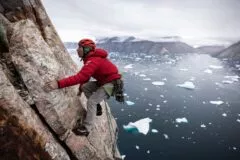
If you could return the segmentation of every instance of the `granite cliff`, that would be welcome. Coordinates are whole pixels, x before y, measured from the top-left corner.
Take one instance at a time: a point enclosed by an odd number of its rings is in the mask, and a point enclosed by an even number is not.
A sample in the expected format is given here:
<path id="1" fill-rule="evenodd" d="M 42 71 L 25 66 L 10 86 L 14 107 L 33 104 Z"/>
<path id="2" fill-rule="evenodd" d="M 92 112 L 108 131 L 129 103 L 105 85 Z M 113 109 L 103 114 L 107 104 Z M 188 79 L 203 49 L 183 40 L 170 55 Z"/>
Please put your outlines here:
<path id="1" fill-rule="evenodd" d="M 109 107 L 106 103 L 102 102 L 104 112 L 102 116 L 96 118 L 96 122 L 93 130 L 88 137 L 76 136 L 71 130 L 78 119 L 83 117 L 85 113 L 86 98 L 83 94 L 81 97 L 77 96 L 78 85 L 47 93 L 43 89 L 44 84 L 49 80 L 62 78 L 73 74 L 77 72 L 77 67 L 70 57 L 66 50 L 48 16 L 40 0 L 0 0 L 0 101 L 0 160 L 15 160 L 19 159 L 30 160 L 40 159 L 49 160 L 108 160 L 121 159 L 117 146 L 117 125 L 112 115 Z"/>

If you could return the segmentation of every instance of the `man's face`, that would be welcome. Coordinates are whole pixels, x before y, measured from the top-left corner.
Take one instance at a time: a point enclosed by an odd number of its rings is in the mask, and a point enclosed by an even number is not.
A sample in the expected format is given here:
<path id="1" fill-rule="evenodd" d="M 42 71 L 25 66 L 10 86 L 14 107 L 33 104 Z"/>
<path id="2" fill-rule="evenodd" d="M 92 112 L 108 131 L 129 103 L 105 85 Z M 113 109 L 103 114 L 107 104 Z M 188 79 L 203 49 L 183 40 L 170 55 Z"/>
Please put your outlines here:
<path id="1" fill-rule="evenodd" d="M 77 50 L 78 55 L 81 59 L 82 58 L 84 54 L 83 53 L 83 48 L 82 47 L 78 47 Z"/>

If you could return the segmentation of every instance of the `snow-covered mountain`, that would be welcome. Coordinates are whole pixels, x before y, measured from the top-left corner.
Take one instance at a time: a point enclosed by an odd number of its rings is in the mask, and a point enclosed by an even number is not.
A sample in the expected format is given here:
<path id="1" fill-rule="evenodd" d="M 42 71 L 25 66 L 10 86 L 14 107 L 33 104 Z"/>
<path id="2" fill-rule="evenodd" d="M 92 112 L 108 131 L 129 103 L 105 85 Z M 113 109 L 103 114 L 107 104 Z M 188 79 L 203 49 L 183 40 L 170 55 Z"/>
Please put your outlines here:
<path id="1" fill-rule="evenodd" d="M 97 44 L 98 47 L 103 48 L 109 51 L 110 52 L 131 53 L 141 53 L 154 54 L 175 53 L 191 53 L 195 52 L 195 49 L 191 46 L 183 42 L 181 42 L 181 38 L 176 36 L 170 37 L 161 37 L 154 41 L 141 39 L 130 36 L 131 37 L 111 37 L 101 38 L 96 40 Z M 77 47 L 77 43 L 66 42 L 65 45 L 68 48 L 75 48 Z"/>
<path id="2" fill-rule="evenodd" d="M 221 45 L 210 45 L 206 46 L 201 46 L 196 48 L 196 50 L 198 53 L 207 54 L 213 55 L 214 54 L 218 53 L 226 48 L 225 46 Z"/>
<path id="3" fill-rule="evenodd" d="M 222 51 L 215 54 L 213 55 L 219 58 L 232 58 L 234 60 L 240 60 L 240 41 L 236 43 L 235 43 Z"/>

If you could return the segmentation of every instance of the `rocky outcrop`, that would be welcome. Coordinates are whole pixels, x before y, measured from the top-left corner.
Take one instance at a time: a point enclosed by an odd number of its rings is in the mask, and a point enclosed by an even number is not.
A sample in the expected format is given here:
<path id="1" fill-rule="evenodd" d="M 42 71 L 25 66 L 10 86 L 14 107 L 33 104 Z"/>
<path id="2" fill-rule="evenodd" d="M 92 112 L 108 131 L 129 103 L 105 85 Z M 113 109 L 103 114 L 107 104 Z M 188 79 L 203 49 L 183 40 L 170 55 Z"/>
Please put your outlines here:
<path id="1" fill-rule="evenodd" d="M 231 58 L 233 60 L 240 60 L 240 41 L 236 43 L 235 43 L 227 48 L 223 50 L 220 52 L 214 54 L 213 56 L 220 58 Z"/>
<path id="2" fill-rule="evenodd" d="M 176 54 L 187 53 L 194 53 L 195 49 L 189 45 L 185 43 L 178 40 L 164 41 L 159 42 L 144 40 L 140 40 L 133 38 L 135 37 L 130 37 L 123 40 L 121 38 L 117 37 L 110 37 L 112 38 L 107 38 L 101 39 L 97 41 L 97 46 L 101 48 L 103 48 L 109 51 L 110 52 L 118 52 L 127 54 L 136 53 L 143 53 L 157 55 L 155 54 L 160 55 L 166 53 Z M 77 43 L 66 42 L 65 45 L 68 48 L 76 48 L 77 44 Z"/>
<path id="3" fill-rule="evenodd" d="M 7 0 L 0 0 L 0 86 L 0 159 L 25 159 L 29 160 L 40 159 L 69 160 L 67 159 L 82 160 L 107 160 L 120 159 L 120 155 L 117 146 L 117 126 L 109 107 L 106 103 L 102 102 L 104 114 L 100 117 L 97 117 L 93 130 L 88 137 L 83 137 L 77 136 L 71 131 L 78 119 L 83 119 L 85 112 L 86 99 L 83 94 L 81 97 L 77 96 L 77 86 L 46 93 L 43 89 L 43 85 L 49 80 L 62 78 L 77 72 L 77 67 L 71 59 L 47 15 L 44 8 L 39 0 L 17 0 L 13 1 Z"/>

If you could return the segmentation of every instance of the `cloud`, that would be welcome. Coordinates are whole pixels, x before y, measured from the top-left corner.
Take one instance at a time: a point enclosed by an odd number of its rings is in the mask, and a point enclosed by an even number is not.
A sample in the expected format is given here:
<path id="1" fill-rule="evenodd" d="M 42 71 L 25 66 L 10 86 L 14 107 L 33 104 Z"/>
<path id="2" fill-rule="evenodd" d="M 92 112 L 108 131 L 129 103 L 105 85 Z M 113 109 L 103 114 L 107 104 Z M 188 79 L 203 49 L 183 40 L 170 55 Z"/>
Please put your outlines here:
<path id="1" fill-rule="evenodd" d="M 227 0 L 194 0 L 186 0 L 182 1 L 176 0 L 144 0 L 140 1 L 134 0 L 129 1 L 127 0 L 90 0 L 86 1 L 68 0 L 69 1 L 61 0 L 56 1 L 48 0 L 43 0 L 43 3 L 49 15 L 61 37 L 65 41 L 76 41 L 85 36 L 95 37 L 127 35 L 131 35 L 139 37 L 149 38 L 163 36 L 173 36 L 178 35 L 190 39 L 208 37 L 236 37 L 240 39 L 240 22 L 237 15 L 240 15 L 240 1 L 234 0 L 229 1 Z"/>

